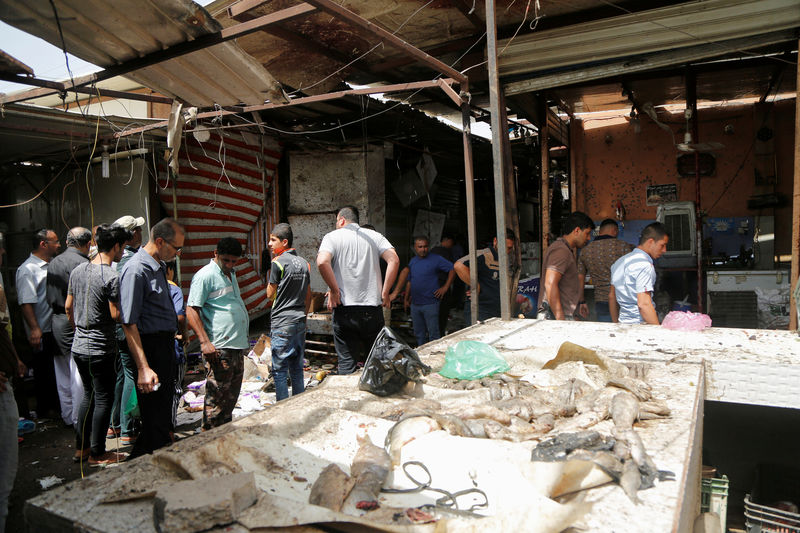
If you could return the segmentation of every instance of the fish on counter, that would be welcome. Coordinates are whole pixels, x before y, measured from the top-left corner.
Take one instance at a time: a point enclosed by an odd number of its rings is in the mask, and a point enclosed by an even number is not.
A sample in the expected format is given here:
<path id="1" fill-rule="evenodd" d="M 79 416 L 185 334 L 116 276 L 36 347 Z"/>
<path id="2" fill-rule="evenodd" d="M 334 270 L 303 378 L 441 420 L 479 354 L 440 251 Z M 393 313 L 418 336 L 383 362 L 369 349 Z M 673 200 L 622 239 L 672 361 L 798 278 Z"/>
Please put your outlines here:
<path id="1" fill-rule="evenodd" d="M 350 474 L 355 482 L 345 503 L 351 503 L 359 510 L 374 510 L 380 506 L 378 500 L 381 489 L 387 478 L 392 468 L 392 462 L 387 452 L 382 448 L 373 444 L 368 436 L 360 437 L 358 439 L 360 446 L 352 462 Z"/>

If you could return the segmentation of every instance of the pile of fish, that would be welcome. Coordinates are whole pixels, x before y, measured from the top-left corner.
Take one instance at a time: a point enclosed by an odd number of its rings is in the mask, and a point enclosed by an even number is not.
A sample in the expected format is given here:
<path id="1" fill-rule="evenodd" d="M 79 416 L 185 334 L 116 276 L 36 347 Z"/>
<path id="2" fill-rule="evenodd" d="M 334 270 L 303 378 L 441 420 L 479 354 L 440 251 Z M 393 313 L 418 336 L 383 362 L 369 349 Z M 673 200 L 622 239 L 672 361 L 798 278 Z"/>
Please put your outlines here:
<path id="1" fill-rule="evenodd" d="M 633 502 L 638 503 L 637 491 L 652 487 L 656 479 L 668 480 L 673 474 L 656 468 L 634 426 L 635 421 L 670 417 L 670 411 L 665 402 L 653 397 L 650 385 L 645 381 L 646 373 L 641 366 L 626 366 L 570 343 L 564 343 L 556 356 L 539 371 L 523 376 L 515 376 L 507 373 L 472 381 L 447 379 L 435 374 L 428 377 L 425 386 L 466 392 L 435 395 L 441 399 L 411 398 L 395 403 L 380 413 L 381 418 L 397 421 L 387 434 L 383 450 L 369 442 L 362 442 L 349 476 L 334 465 L 327 467 L 315 486 L 310 501 L 337 510 L 349 496 L 356 508 L 369 510 L 377 507 L 381 485 L 393 468 L 403 466 L 402 447 L 427 434 L 441 429 L 456 437 L 499 439 L 514 442 L 537 441 L 530 458 L 534 461 L 589 461 L 598 467 L 623 489 Z M 613 429 L 606 435 L 589 428 L 607 419 L 613 421 Z M 332 483 L 345 488 L 335 495 L 335 503 L 327 502 L 332 492 L 321 489 Z"/>

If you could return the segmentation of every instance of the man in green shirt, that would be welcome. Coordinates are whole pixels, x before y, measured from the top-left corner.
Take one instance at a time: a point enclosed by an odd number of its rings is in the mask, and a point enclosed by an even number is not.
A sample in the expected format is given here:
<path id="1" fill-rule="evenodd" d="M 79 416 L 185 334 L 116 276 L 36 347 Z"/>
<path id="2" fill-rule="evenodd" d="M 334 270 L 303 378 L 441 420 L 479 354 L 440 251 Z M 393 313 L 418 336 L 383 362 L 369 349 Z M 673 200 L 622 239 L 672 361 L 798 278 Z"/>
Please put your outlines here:
<path id="1" fill-rule="evenodd" d="M 232 413 L 238 398 L 242 383 L 244 350 L 249 347 L 248 339 L 249 319 L 245 304 L 242 299 L 234 270 L 234 266 L 242 255 L 242 247 L 238 240 L 232 237 L 225 237 L 218 242 L 213 260 L 195 274 L 191 282 L 186 311 L 187 322 L 200 339 L 207 379 L 202 428 L 207 430 L 232 420 Z"/>

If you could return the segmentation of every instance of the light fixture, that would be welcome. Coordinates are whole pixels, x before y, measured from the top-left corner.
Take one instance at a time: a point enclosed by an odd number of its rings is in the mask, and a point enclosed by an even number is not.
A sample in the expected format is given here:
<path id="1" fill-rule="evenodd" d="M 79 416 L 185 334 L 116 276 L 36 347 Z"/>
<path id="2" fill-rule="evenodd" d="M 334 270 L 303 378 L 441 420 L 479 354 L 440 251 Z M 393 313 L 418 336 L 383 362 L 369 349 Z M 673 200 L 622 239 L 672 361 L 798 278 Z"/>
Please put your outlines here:
<path id="1" fill-rule="evenodd" d="M 109 154 L 107 150 L 107 145 L 103 145 L 103 151 L 101 154 L 101 178 L 110 178 L 110 168 L 109 161 L 110 163 L 110 158 Z"/>

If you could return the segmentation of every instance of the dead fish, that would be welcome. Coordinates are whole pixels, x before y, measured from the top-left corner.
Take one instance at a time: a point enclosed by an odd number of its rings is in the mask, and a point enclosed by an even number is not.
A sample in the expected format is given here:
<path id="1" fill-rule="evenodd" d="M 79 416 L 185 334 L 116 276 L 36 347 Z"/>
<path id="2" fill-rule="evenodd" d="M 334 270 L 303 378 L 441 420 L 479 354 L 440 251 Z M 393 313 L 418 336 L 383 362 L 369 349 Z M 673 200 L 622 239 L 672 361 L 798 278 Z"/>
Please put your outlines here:
<path id="1" fill-rule="evenodd" d="M 492 439 L 507 440 L 513 442 L 521 442 L 538 438 L 538 434 L 531 432 L 517 432 L 505 427 L 493 420 L 486 420 L 484 423 L 484 429 L 487 437 Z"/>
<path id="2" fill-rule="evenodd" d="M 357 509 L 366 510 L 372 510 L 379 507 L 378 499 L 382 487 L 392 467 L 391 459 L 384 449 L 373 444 L 367 435 L 363 438 L 359 436 L 358 441 L 360 445 L 358 450 L 354 457 L 351 469 L 351 474 L 354 484 L 347 501 L 352 502 Z"/>
<path id="3" fill-rule="evenodd" d="M 588 383 L 576 378 L 572 378 L 555 389 L 554 394 L 559 405 L 566 405 L 574 404 L 577 400 L 590 393 L 594 390 Z"/>
<path id="4" fill-rule="evenodd" d="M 550 432 L 554 428 L 555 424 L 555 417 L 551 414 L 547 413 L 535 419 L 532 423 L 535 431 L 544 434 Z"/>
<path id="5" fill-rule="evenodd" d="M 613 482 L 618 482 L 622 476 L 623 472 L 623 462 L 619 460 L 616 456 L 607 451 L 593 451 L 595 452 L 579 449 L 574 451 L 567 456 L 567 460 L 571 460 L 575 459 L 582 460 L 591 461 L 612 478 Z"/>
<path id="6" fill-rule="evenodd" d="M 671 415 L 671 411 L 664 400 L 651 399 L 650 401 L 640 403 L 639 407 L 640 411 L 639 416 L 640 420 L 644 420 L 669 417 Z"/>
<path id="7" fill-rule="evenodd" d="M 473 437 L 472 433 L 470 429 L 467 425 L 464 420 L 454 415 L 439 413 L 431 413 L 430 416 L 446 431 L 451 435 L 466 437 Z"/>
<path id="8" fill-rule="evenodd" d="M 625 493 L 634 504 L 640 504 L 637 494 L 641 487 L 641 476 L 638 468 L 634 461 L 629 461 L 624 462 L 622 474 L 619 479 L 619 484 Z"/>
<path id="9" fill-rule="evenodd" d="M 421 415 L 403 419 L 394 425 L 387 434 L 384 447 L 391 457 L 392 465 L 396 466 L 400 464 L 401 452 L 402 447 L 418 437 L 437 430 L 441 429 L 440 425 L 432 418 Z"/>
<path id="10" fill-rule="evenodd" d="M 489 389 L 490 393 L 490 399 L 493 401 L 498 401 L 503 399 L 503 389 L 501 383 L 497 381 L 490 383 Z"/>
<path id="11" fill-rule="evenodd" d="M 480 389 L 482 386 L 480 382 L 478 381 L 471 381 L 465 386 L 465 390 L 473 390 Z"/>
<path id="12" fill-rule="evenodd" d="M 575 416 L 563 418 L 556 422 L 555 429 L 560 432 L 572 432 L 587 429 L 601 421 L 600 415 L 594 411 L 589 411 Z"/>
<path id="13" fill-rule="evenodd" d="M 483 419 L 480 418 L 476 419 L 468 419 L 462 420 L 468 428 L 473 438 L 488 438 L 486 434 L 484 424 L 489 419 Z"/>
<path id="14" fill-rule="evenodd" d="M 490 405 L 470 405 L 448 413 L 454 415 L 463 420 L 482 418 L 493 420 L 507 427 L 511 422 L 509 413 Z"/>
<path id="15" fill-rule="evenodd" d="M 639 401 L 629 392 L 625 391 L 621 391 L 614 396 L 612 400 L 610 410 L 611 416 L 615 426 L 619 430 L 624 430 L 631 429 L 635 421 L 639 415 Z"/>
<path id="16" fill-rule="evenodd" d="M 382 413 L 381 417 L 390 420 L 398 420 L 410 414 L 417 413 L 433 412 L 441 410 L 441 403 L 435 400 L 429 399 L 414 399 L 395 404 Z"/>
<path id="17" fill-rule="evenodd" d="M 624 389 L 634 394 L 639 401 L 648 401 L 652 398 L 651 387 L 646 383 L 638 379 L 627 377 L 612 377 L 609 380 L 607 385 Z"/>
<path id="18" fill-rule="evenodd" d="M 516 416 L 511 416 L 510 418 L 511 422 L 509 428 L 512 431 L 519 433 L 533 433 L 537 431 L 534 428 L 528 421 Z"/>
<path id="19" fill-rule="evenodd" d="M 603 436 L 598 431 L 584 431 L 575 433 L 562 433 L 539 443 L 532 451 L 532 461 L 546 461 L 550 462 L 564 460 L 573 450 L 582 449 L 590 451 L 611 450 L 616 442 L 613 438 Z"/>
<path id="20" fill-rule="evenodd" d="M 340 511 L 345 499 L 350 492 L 353 486 L 353 479 L 343 471 L 336 464 L 330 463 L 322 472 L 312 487 L 309 499 L 309 503 L 325 507 L 335 511 Z"/>

